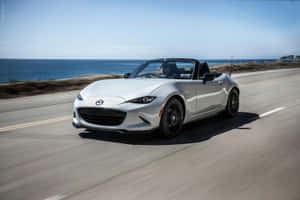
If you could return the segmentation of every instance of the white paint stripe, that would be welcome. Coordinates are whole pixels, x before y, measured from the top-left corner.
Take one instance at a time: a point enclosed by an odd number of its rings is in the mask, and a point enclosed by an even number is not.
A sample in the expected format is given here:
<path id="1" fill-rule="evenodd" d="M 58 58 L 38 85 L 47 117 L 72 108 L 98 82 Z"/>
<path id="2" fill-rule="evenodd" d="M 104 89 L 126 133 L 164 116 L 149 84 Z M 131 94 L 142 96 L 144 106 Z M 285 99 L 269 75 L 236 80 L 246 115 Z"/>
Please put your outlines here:
<path id="1" fill-rule="evenodd" d="M 286 108 L 284 107 L 280 107 L 275 109 L 274 109 L 270 111 L 260 114 L 259 117 L 262 118 L 272 114 L 280 111 Z"/>
<path id="2" fill-rule="evenodd" d="M 65 195 L 57 195 L 44 199 L 47 200 L 60 200 L 66 197 Z"/>

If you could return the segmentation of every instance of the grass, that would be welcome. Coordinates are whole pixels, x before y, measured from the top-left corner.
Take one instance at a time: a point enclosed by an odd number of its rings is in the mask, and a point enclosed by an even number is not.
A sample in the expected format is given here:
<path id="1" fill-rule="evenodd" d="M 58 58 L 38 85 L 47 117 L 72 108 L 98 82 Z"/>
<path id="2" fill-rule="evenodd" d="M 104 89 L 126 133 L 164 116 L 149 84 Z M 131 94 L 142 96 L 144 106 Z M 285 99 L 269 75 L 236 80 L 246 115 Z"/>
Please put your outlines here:
<path id="1" fill-rule="evenodd" d="M 107 79 L 122 78 L 124 75 L 116 74 L 109 74 L 103 75 L 91 75 L 73 78 L 67 79 L 48 80 L 32 81 L 23 81 L 11 80 L 7 83 L 0 83 L 0 99 L 14 98 L 16 97 L 36 95 L 50 93 L 61 92 L 65 91 L 78 90 L 83 88 L 90 83 L 99 80 Z M 260 64 L 255 62 L 247 62 L 249 63 L 233 64 L 226 64 L 222 65 L 210 66 L 210 70 L 225 73 L 230 73 L 228 72 L 237 73 L 248 72 L 268 70 L 274 69 L 295 68 L 300 68 L 300 62 L 295 63 L 291 63 L 275 62 L 269 63 L 265 62 Z"/>

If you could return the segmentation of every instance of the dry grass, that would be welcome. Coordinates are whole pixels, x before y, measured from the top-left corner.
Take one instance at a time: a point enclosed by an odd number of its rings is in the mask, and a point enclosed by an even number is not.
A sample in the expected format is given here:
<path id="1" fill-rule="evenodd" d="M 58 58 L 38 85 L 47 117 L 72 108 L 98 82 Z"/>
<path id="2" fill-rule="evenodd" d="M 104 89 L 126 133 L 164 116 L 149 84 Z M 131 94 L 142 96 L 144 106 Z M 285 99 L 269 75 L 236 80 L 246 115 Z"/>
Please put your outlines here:
<path id="1" fill-rule="evenodd" d="M 230 71 L 233 73 L 252 72 L 257 71 L 261 71 L 275 69 L 295 68 L 300 68 L 300 62 L 294 63 L 288 63 L 278 62 L 266 63 L 247 62 L 248 63 L 234 64 L 228 64 L 212 66 L 210 68 L 211 70 L 224 73 L 229 73 Z"/>
<path id="2" fill-rule="evenodd" d="M 105 75 L 91 75 L 73 78 L 67 79 L 50 80 L 32 81 L 11 81 L 8 83 L 0 83 L 0 99 L 7 98 L 11 98 L 23 96 L 28 96 L 41 94 L 59 92 L 64 91 L 77 90 L 81 89 L 90 83 L 98 80 L 118 78 L 122 78 L 124 75 L 110 74 Z"/>

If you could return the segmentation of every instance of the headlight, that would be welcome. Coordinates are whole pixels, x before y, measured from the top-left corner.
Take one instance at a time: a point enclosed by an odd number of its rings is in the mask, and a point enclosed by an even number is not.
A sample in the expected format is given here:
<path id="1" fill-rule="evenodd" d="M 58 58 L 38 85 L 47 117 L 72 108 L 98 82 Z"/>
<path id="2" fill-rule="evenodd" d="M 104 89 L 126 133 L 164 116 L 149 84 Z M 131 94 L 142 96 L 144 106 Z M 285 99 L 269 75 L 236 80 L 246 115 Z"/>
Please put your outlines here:
<path id="1" fill-rule="evenodd" d="M 81 101 L 83 101 L 83 99 L 80 93 L 77 95 L 77 99 Z"/>
<path id="2" fill-rule="evenodd" d="M 137 98 L 127 101 L 127 102 L 131 103 L 146 104 L 150 103 L 157 97 L 153 96 L 146 96 Z"/>

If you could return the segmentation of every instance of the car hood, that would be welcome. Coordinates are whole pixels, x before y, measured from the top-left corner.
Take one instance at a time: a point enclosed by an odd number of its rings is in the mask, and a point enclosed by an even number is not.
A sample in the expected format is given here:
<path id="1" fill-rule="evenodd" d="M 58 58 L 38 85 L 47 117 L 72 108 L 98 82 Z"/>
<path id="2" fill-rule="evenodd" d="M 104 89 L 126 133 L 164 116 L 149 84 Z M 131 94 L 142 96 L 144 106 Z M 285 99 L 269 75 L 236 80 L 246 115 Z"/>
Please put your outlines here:
<path id="1" fill-rule="evenodd" d="M 83 98 L 95 98 L 106 99 L 104 98 L 114 99 L 117 101 L 124 101 L 139 97 L 150 95 L 152 91 L 164 84 L 169 82 L 173 82 L 175 80 L 167 79 L 146 79 L 112 79 L 97 81 L 89 85 L 81 91 Z"/>

